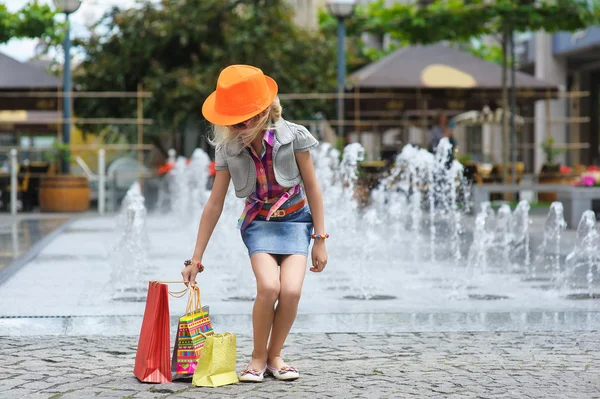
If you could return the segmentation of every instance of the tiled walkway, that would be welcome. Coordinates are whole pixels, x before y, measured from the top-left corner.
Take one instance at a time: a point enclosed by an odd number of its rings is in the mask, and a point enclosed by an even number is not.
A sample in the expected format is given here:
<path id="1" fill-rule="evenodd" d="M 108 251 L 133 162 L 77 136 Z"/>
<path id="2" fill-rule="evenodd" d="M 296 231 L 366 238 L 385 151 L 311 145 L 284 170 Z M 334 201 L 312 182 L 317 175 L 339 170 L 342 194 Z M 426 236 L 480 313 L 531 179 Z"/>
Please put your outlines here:
<path id="1" fill-rule="evenodd" d="M 482 398 L 588 399 L 600 397 L 600 332 L 581 332 L 541 333 L 455 333 L 371 334 L 292 334 L 284 351 L 286 359 L 300 370 L 302 379 L 290 383 L 278 382 L 269 377 L 263 384 L 240 384 L 216 388 L 193 388 L 189 380 L 159 385 L 141 384 L 132 373 L 137 343 L 137 337 L 74 337 L 4 338 L 0 339 L 0 398 L 43 398 L 47 399 L 124 398 L 345 398 Z M 238 337 L 238 371 L 248 363 L 252 340 L 247 335 Z"/>

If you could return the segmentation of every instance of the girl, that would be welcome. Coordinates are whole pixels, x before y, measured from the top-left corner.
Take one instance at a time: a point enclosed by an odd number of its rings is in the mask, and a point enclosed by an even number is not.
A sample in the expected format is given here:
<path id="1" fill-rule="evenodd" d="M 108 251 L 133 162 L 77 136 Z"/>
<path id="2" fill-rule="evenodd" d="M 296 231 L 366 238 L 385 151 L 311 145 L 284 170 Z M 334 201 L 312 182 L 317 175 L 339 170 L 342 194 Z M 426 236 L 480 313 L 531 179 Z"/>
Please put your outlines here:
<path id="1" fill-rule="evenodd" d="M 322 196 L 309 151 L 319 143 L 305 127 L 282 120 L 276 82 L 257 68 L 245 65 L 232 65 L 223 70 L 219 76 L 216 90 L 205 101 L 202 111 L 205 118 L 214 125 L 212 143 L 215 147 L 216 176 L 211 194 L 202 214 L 193 259 L 184 262 L 183 279 L 192 285 L 196 285 L 196 274 L 204 270 L 202 259 L 207 244 L 222 211 L 225 196 L 231 179 L 237 196 L 247 199 L 238 223 L 243 241 L 247 248 L 257 284 L 257 293 L 252 314 L 254 348 L 251 361 L 241 373 L 239 380 L 249 382 L 262 382 L 266 372 L 281 380 L 293 380 L 299 377 L 298 371 L 285 363 L 281 356 L 281 350 L 296 316 L 306 267 L 310 238 L 316 238 L 312 250 L 312 272 L 322 272 L 327 263 Z"/>

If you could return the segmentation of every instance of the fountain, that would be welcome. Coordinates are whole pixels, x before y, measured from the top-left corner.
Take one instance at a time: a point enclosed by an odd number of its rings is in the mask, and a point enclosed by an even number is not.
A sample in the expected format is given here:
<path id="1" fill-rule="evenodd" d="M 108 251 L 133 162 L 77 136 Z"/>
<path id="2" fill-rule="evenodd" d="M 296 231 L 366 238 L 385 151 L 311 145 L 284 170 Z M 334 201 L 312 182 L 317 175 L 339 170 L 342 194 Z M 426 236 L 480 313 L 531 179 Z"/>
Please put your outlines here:
<path id="1" fill-rule="evenodd" d="M 473 233 L 474 238 L 472 244 L 469 249 L 467 259 L 467 279 L 471 280 L 475 279 L 475 273 L 478 273 L 478 277 L 487 274 L 488 270 L 488 253 L 492 245 L 494 237 L 493 233 L 490 228 L 489 220 L 494 216 L 493 211 L 489 202 L 485 202 L 481 204 L 481 210 L 477 215 L 475 219 L 475 225 Z"/>
<path id="2" fill-rule="evenodd" d="M 593 212 L 585 212 L 576 234 L 565 229 L 562 204 L 553 202 L 545 221 L 531 211 L 528 203 L 522 200 L 514 210 L 502 202 L 485 203 L 471 216 L 469 206 L 469 185 L 464 181 L 460 164 L 449 159 L 448 143 L 442 141 L 436 155 L 410 144 L 403 147 L 392 168 L 373 191 L 369 201 L 358 201 L 354 191 L 358 180 L 357 167 L 365 152 L 359 144 L 348 145 L 342 153 L 325 143 L 311 151 L 324 199 L 329 261 L 324 273 L 307 273 L 294 332 L 506 331 L 600 329 L 600 316 L 597 307 L 600 296 L 600 233 Z M 175 167 L 162 178 L 161 207 L 147 215 L 140 185 L 134 184 L 128 192 L 118 215 L 85 217 L 75 220 L 38 254 L 36 258 L 4 284 L 0 293 L 0 316 L 15 317 L 69 316 L 69 323 L 44 319 L 44 327 L 62 335 L 68 323 L 68 334 L 116 331 L 120 334 L 139 334 L 148 279 L 180 280 L 181 261 L 190 257 L 194 248 L 200 215 L 207 201 L 208 155 L 198 149 L 189 160 L 170 154 Z M 235 226 L 244 205 L 230 187 L 219 219 L 203 258 L 207 270 L 199 277 L 203 303 L 211 305 L 211 317 L 220 330 L 249 334 L 252 326 L 251 311 L 256 289 L 246 249 Z M 23 327 L 21 318 L 11 323 L 0 321 L 0 333 L 18 334 L 39 329 Z M 48 293 L 41 302 L 38 297 L 22 294 L 34 275 L 40 291 Z M 185 310 L 183 301 L 171 300 L 173 317 Z"/>
<path id="3" fill-rule="evenodd" d="M 307 289 L 311 293 L 330 292 L 340 299 L 366 300 L 387 299 L 393 302 L 398 296 L 399 288 L 426 287 L 450 291 L 440 294 L 451 300 L 486 300 L 516 298 L 519 294 L 511 291 L 513 285 L 552 281 L 565 289 L 581 288 L 581 283 L 575 284 L 571 280 L 581 277 L 582 261 L 585 256 L 586 279 L 592 287 L 597 284 L 598 267 L 592 253 L 598 246 L 597 240 L 592 237 L 596 230 L 589 228 L 580 234 L 580 242 L 571 255 L 565 269 L 560 256 L 561 234 L 565 227 L 562 204 L 553 202 L 546 221 L 542 243 L 533 252 L 530 247 L 530 207 L 527 201 L 520 201 L 515 210 L 502 203 L 496 213 L 490 203 L 484 203 L 475 217 L 469 216 L 469 188 L 462 176 L 462 166 L 449 158 L 451 147 L 447 140 L 442 140 L 435 155 L 410 145 L 404 147 L 390 172 L 372 192 L 371 204 L 365 207 L 360 205 L 355 194 L 358 164 L 364 157 L 364 148 L 358 143 L 347 145 L 342 154 L 328 144 L 322 144 L 313 151 L 312 156 L 324 196 L 326 222 L 332 239 L 327 242 L 331 260 L 328 272 L 338 259 L 343 267 L 319 276 L 319 280 Z M 251 302 L 254 298 L 253 276 L 241 239 L 232 237 L 242 202 L 234 196 L 231 185 L 220 221 L 215 230 L 206 254 L 207 262 L 222 265 L 217 280 L 225 302 Z M 197 150 L 189 162 L 180 157 L 168 177 L 169 218 L 175 217 L 184 227 L 185 239 L 170 238 L 170 242 L 183 241 L 189 254 L 193 249 L 198 220 L 209 193 L 206 189 L 208 157 L 202 150 Z M 588 213 L 587 225 L 594 219 Z M 308 282 L 317 279 L 309 273 Z M 506 278 L 506 286 L 497 282 Z M 128 206 L 130 200 L 126 199 L 124 207 Z"/>
<path id="4" fill-rule="evenodd" d="M 195 219 L 200 217 L 203 207 L 206 203 L 211 192 L 207 189 L 208 185 L 208 174 L 205 172 L 208 170 L 210 162 L 210 158 L 204 150 L 200 149 L 196 149 L 192 154 L 189 164 L 186 169 L 186 173 L 188 177 L 188 185 L 187 189 L 190 190 L 190 204 L 191 216 Z"/>
<path id="5" fill-rule="evenodd" d="M 589 210 L 583 214 L 577 230 L 577 239 L 573 251 L 567 255 L 565 263 L 565 272 L 557 277 L 557 284 L 561 289 L 572 293 L 567 296 L 570 299 L 593 299 L 600 298 L 600 236 L 598 229 L 594 212 Z"/>
<path id="6" fill-rule="evenodd" d="M 514 211 L 512 221 L 512 229 L 513 247 L 511 252 L 511 263 L 517 267 L 516 272 L 524 272 L 529 269 L 531 260 L 530 257 L 530 226 L 532 221 L 529 215 L 530 209 L 530 204 L 525 200 L 521 200 Z M 523 264 L 519 265 L 519 260 L 523 260 Z"/>
<path id="7" fill-rule="evenodd" d="M 567 227 L 564 218 L 563 204 L 559 202 L 552 202 L 544 227 L 543 236 L 543 240 L 537 251 L 537 255 L 535 260 L 531 265 L 526 281 L 537 281 L 546 282 L 554 279 L 562 273 L 561 266 L 561 237 L 562 231 Z"/>
<path id="8" fill-rule="evenodd" d="M 387 178 L 383 179 L 375 194 L 380 198 L 378 203 L 393 204 L 397 206 L 386 206 L 385 220 L 397 219 L 402 224 L 406 226 L 418 243 L 411 254 L 414 259 L 422 259 L 424 254 L 421 245 L 426 241 L 429 262 L 451 257 L 455 262 L 460 262 L 463 257 L 461 250 L 463 243 L 463 217 L 468 208 L 464 202 L 468 195 L 464 195 L 468 187 L 462 177 L 462 165 L 450 158 L 452 146 L 447 139 L 442 139 L 434 155 L 425 150 L 407 144 L 395 160 L 395 165 Z M 437 244 L 442 238 L 450 243 L 448 247 Z M 402 212 L 403 207 L 408 212 Z"/>
<path id="9" fill-rule="evenodd" d="M 123 202 L 121 211 L 117 219 L 118 223 L 116 228 L 118 236 L 118 240 L 110 253 L 110 262 L 112 269 L 110 284 L 116 295 L 115 300 L 129 301 L 144 300 L 144 296 L 128 297 L 123 297 L 122 294 L 127 293 L 141 294 L 145 291 L 146 285 L 142 276 L 144 271 L 148 270 L 149 263 L 148 259 L 149 239 L 146 229 L 146 210 L 140 184 L 136 181 L 127 192 Z"/>
<path id="10" fill-rule="evenodd" d="M 513 240 L 512 233 L 512 214 L 510 206 L 507 204 L 502 204 L 498 210 L 495 221 L 495 228 L 493 241 L 494 257 L 493 263 L 499 267 L 502 271 L 506 271 L 510 270 L 510 261 L 509 256 L 511 249 L 511 244 Z"/>

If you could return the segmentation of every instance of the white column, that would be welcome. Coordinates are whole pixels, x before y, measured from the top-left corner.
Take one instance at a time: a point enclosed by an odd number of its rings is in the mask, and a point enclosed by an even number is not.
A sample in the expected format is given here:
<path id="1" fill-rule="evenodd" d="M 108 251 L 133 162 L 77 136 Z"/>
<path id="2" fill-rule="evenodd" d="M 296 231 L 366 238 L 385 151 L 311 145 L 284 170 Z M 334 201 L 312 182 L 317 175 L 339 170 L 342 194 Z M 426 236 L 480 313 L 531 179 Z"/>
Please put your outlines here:
<path id="1" fill-rule="evenodd" d="M 481 159 L 487 162 L 494 162 L 494 156 L 493 152 L 494 148 L 492 141 L 493 138 L 492 133 L 492 126 L 489 124 L 483 124 L 481 133 L 482 135 L 482 154 L 483 158 Z"/>
<path id="2" fill-rule="evenodd" d="M 490 126 L 491 130 L 491 136 L 492 140 L 491 141 L 492 145 L 491 158 L 492 163 L 502 163 L 502 150 L 503 146 L 502 125 L 500 124 L 494 124 Z"/>
<path id="3" fill-rule="evenodd" d="M 16 256 L 20 254 L 21 253 L 20 249 L 19 228 L 19 224 L 21 224 L 17 221 L 13 221 L 11 224 L 11 234 L 13 253 Z"/>
<path id="4" fill-rule="evenodd" d="M 98 211 L 101 216 L 105 213 L 105 207 L 106 203 L 105 198 L 105 191 L 106 187 L 105 180 L 106 182 L 105 175 L 105 151 L 102 147 L 98 152 Z"/>
<path id="5" fill-rule="evenodd" d="M 18 189 L 17 185 L 18 163 L 17 154 L 17 150 L 13 148 L 10 151 L 10 208 L 13 215 L 17 214 L 17 195 Z"/>
<path id="6" fill-rule="evenodd" d="M 174 163 L 176 160 L 177 155 L 176 150 L 171 148 L 171 149 L 168 150 L 168 162 L 170 163 Z"/>
<path id="7" fill-rule="evenodd" d="M 566 59 L 555 58 L 552 53 L 552 35 L 544 32 L 537 32 L 535 38 L 536 42 L 535 65 L 535 77 L 553 84 L 565 87 L 567 82 L 567 66 Z M 546 108 L 545 101 L 537 101 L 535 105 L 535 150 L 534 157 L 535 161 L 534 170 L 536 173 L 540 171 L 541 167 L 545 160 L 544 154 L 541 148 L 541 143 L 545 137 L 551 135 L 555 138 L 555 142 L 559 144 L 566 142 L 567 123 L 552 124 L 549 132 L 546 131 Z M 550 116 L 550 120 L 565 119 L 567 116 L 565 99 L 550 101 Z M 566 160 L 563 154 L 557 161 L 562 163 Z"/>

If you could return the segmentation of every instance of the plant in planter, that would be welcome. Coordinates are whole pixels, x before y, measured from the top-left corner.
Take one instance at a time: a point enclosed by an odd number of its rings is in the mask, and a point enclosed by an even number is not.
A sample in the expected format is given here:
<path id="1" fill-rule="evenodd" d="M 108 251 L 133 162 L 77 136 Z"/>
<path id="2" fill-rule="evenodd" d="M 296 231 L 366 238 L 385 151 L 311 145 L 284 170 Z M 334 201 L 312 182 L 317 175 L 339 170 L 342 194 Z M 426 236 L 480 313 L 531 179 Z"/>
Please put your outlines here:
<path id="1" fill-rule="evenodd" d="M 44 152 L 43 156 L 51 165 L 50 169 L 51 173 L 58 174 L 64 174 L 64 165 L 70 163 L 72 158 L 67 144 L 56 142 L 52 146 L 52 151 L 48 151 Z"/>
<path id="2" fill-rule="evenodd" d="M 54 164 L 54 168 L 55 174 L 50 174 L 43 177 L 40 182 L 39 197 L 40 210 L 43 212 L 81 212 L 89 209 L 90 197 L 90 188 L 88 179 L 84 176 L 74 175 L 65 172 L 65 167 L 69 164 L 71 157 L 68 144 L 54 143 L 54 151 L 45 154 L 46 158 Z"/>
<path id="3" fill-rule="evenodd" d="M 556 162 L 556 158 L 567 151 L 564 149 L 555 147 L 555 141 L 553 137 L 549 136 L 542 141 L 541 146 L 544 152 L 546 160 L 542 167 L 541 173 L 560 173 L 560 164 Z"/>

